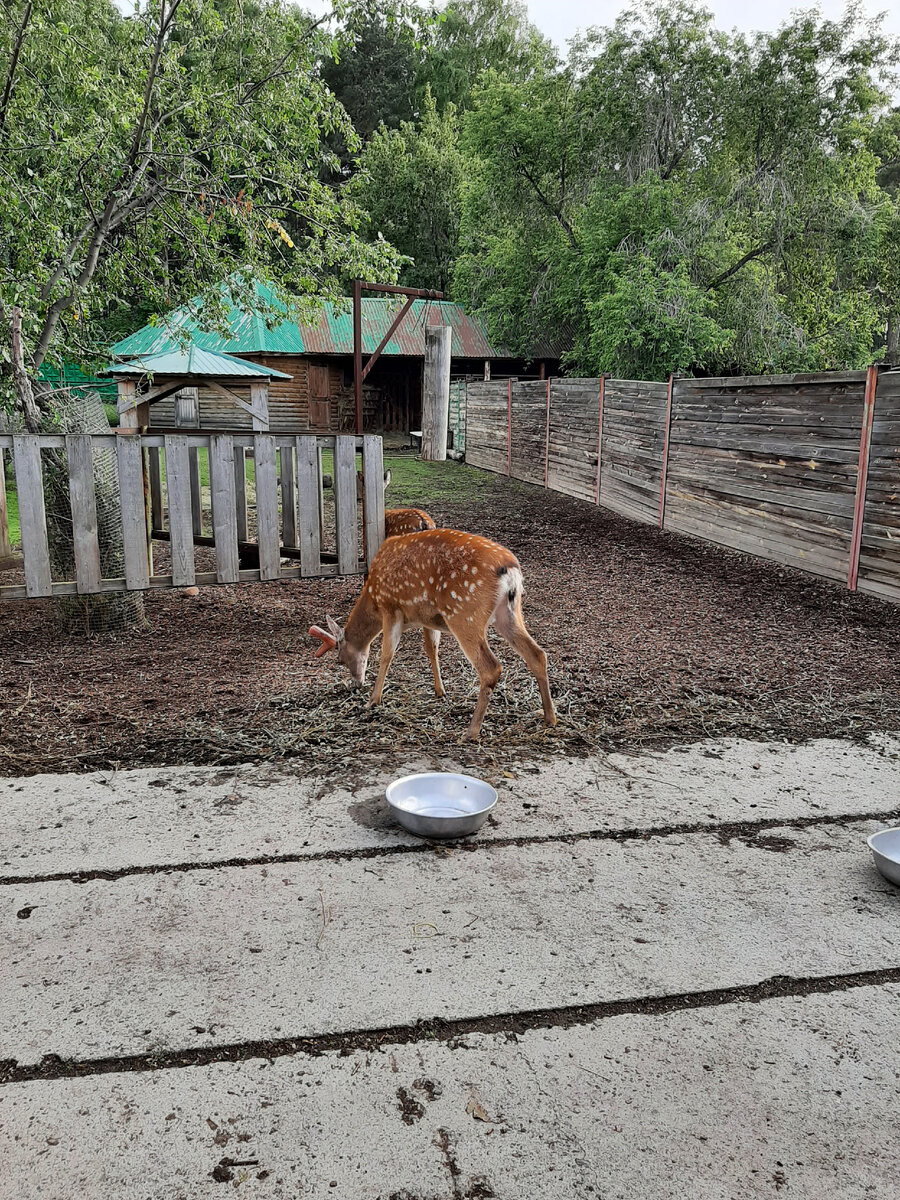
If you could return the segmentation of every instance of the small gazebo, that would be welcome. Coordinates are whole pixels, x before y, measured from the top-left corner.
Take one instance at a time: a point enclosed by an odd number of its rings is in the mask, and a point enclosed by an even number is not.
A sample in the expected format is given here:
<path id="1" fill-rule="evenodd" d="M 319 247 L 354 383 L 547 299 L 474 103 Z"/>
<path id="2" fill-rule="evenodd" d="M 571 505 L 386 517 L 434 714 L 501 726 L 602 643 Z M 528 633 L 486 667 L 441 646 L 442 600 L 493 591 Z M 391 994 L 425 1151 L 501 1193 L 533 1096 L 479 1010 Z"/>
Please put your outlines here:
<path id="1" fill-rule="evenodd" d="M 292 376 L 271 368 L 240 358 L 191 345 L 183 349 L 176 349 L 131 359 L 111 365 L 109 371 L 117 380 L 117 406 L 121 428 L 149 427 L 149 406 L 182 390 L 202 387 L 213 391 L 251 415 L 253 431 L 267 431 L 269 427 L 269 383 L 271 379 L 291 380 Z"/>

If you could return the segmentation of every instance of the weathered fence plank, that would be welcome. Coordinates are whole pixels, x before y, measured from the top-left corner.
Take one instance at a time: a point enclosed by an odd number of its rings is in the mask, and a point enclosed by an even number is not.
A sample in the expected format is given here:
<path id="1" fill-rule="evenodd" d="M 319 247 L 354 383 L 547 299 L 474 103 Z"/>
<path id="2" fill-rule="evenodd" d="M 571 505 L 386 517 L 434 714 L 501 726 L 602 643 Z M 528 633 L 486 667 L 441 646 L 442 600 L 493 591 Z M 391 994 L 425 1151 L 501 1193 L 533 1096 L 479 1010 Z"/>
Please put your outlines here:
<path id="1" fill-rule="evenodd" d="M 336 439 L 334 458 L 334 490 L 338 569 L 341 574 L 350 574 L 358 568 L 357 510 L 355 477 L 355 437 L 340 434 Z"/>
<path id="2" fill-rule="evenodd" d="M 244 446 L 235 443 L 234 469 L 237 521 L 237 535 L 239 541 L 246 542 L 248 537 L 248 522 L 246 472 L 246 450 Z"/>
<path id="3" fill-rule="evenodd" d="M 100 592 L 101 574 L 100 557 L 91 436 L 87 434 L 67 434 L 66 439 L 66 452 L 69 480 L 69 494 L 72 523 L 72 538 L 77 590 L 80 595 Z"/>
<path id="4" fill-rule="evenodd" d="M 315 436 L 301 436 L 296 439 L 297 487 L 299 510 L 299 545 L 301 553 L 301 572 L 303 577 L 311 577 L 319 574 L 321 546 L 320 514 L 320 459 Z"/>
<path id="5" fill-rule="evenodd" d="M 195 571 L 190 473 L 187 438 L 183 435 L 165 435 L 165 463 L 173 586 L 182 587 L 195 585 Z"/>
<path id="6" fill-rule="evenodd" d="M 209 466 L 213 532 L 215 544 L 217 581 L 221 583 L 233 583 L 239 580 L 239 565 L 235 471 L 236 452 L 231 438 L 227 435 L 212 434 L 210 438 Z M 243 463 L 243 448 L 237 451 Z"/>
<path id="7" fill-rule="evenodd" d="M 267 581 L 279 578 L 280 564 L 276 456 L 276 446 L 274 434 L 257 434 L 254 439 L 254 452 L 256 487 L 257 536 L 259 548 L 260 578 Z"/>
<path id="8" fill-rule="evenodd" d="M 13 439 L 13 456 L 19 512 L 20 532 L 24 564 L 26 594 L 29 598 L 51 595 L 51 575 L 47 534 L 40 445 L 38 435 L 22 434 Z"/>
<path id="9" fill-rule="evenodd" d="M 279 448 L 279 477 L 281 493 L 282 533 L 282 545 L 290 547 L 297 547 L 297 494 L 295 478 L 295 454 L 293 445 L 282 442 Z"/>
<path id="10" fill-rule="evenodd" d="M 366 563 L 370 565 L 384 538 L 384 476 L 382 446 L 381 438 L 373 435 L 364 435 L 362 452 L 364 483 L 364 536 L 366 552 Z"/>
<path id="11" fill-rule="evenodd" d="M 127 590 L 140 590 L 148 587 L 150 574 L 144 493 L 142 451 L 140 436 L 118 435 L 116 448 L 125 567 L 125 581 Z"/>
<path id="12" fill-rule="evenodd" d="M 150 504 L 152 528 L 160 530 L 164 528 L 164 510 L 160 456 L 160 448 L 153 446 L 146 449 L 150 496 Z"/>
<path id="13" fill-rule="evenodd" d="M 5 450 L 0 447 L 0 560 L 9 557 L 12 550 L 9 532 L 6 485 L 5 458 Z"/>
<path id="14" fill-rule="evenodd" d="M 202 534 L 202 506 L 199 459 L 200 450 L 192 446 L 189 450 L 189 463 L 192 518 L 192 532 L 198 536 Z"/>

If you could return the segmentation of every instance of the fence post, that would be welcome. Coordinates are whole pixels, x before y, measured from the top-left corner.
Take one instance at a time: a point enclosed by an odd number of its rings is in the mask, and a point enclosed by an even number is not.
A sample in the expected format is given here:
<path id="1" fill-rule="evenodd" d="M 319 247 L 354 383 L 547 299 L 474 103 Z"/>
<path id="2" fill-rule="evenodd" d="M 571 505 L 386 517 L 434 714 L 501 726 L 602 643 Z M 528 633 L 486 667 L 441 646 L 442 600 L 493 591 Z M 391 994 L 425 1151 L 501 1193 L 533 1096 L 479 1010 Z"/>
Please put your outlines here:
<path id="1" fill-rule="evenodd" d="M 6 494 L 6 487 L 4 450 L 0 448 L 0 559 L 12 556 L 11 543 L 9 535 Z"/>
<path id="2" fill-rule="evenodd" d="M 658 527 L 663 530 L 665 519 L 667 472 L 674 382 L 674 375 L 670 374 L 668 381 L 664 435 L 662 454 L 662 463 L 658 518 Z"/>
<path id="3" fill-rule="evenodd" d="M 598 398 L 598 424 L 597 461 L 595 491 L 595 501 L 599 506 L 600 500 L 602 450 L 603 416 L 605 379 L 605 374 L 601 374 L 599 381 Z"/>
<path id="4" fill-rule="evenodd" d="M 862 532 L 864 522 L 868 467 L 877 387 L 877 367 L 871 365 L 867 371 L 865 389 L 853 522 L 849 555 L 847 589 L 854 592 L 857 588 L 857 584 Z"/>
<path id="5" fill-rule="evenodd" d="M 511 398 L 512 380 L 508 378 L 507 399 L 507 476 L 509 477 L 511 473 Z"/>
<path id="6" fill-rule="evenodd" d="M 545 445 L 544 482 L 545 489 L 548 485 L 549 449 L 550 425 L 550 409 L 551 401 L 550 380 L 548 376 L 547 383 L 546 412 Z"/>

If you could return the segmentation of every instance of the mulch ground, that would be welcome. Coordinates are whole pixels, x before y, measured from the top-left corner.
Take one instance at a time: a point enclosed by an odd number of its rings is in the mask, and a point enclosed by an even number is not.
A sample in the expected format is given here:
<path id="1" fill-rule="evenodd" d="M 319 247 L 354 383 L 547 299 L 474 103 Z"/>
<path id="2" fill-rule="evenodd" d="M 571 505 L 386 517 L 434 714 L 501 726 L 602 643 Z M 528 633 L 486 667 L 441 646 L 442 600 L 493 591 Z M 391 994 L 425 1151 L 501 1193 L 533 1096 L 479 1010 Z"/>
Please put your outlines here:
<path id="1" fill-rule="evenodd" d="M 357 764 L 385 765 L 407 754 L 452 755 L 457 761 L 502 763 L 554 754 L 658 746 L 718 735 L 742 735 L 768 739 L 850 736 L 900 728 L 900 614 L 895 607 L 754 559 L 649 529 L 587 504 L 498 479 L 479 487 L 478 499 L 445 500 L 431 511 L 439 523 L 487 535 L 513 548 L 525 569 L 527 625 L 551 657 L 551 680 L 561 715 L 556 731 L 541 728 L 537 692 L 518 658 L 500 642 L 504 676 L 489 707 L 479 748 L 460 744 L 476 693 L 473 673 L 449 637 L 441 649 L 448 698 L 434 700 L 419 634 L 408 634 L 394 663 L 381 709 L 365 711 L 365 693 L 351 689 L 329 659 L 315 660 L 307 629 L 329 612 L 344 620 L 359 589 L 359 580 L 295 582 L 202 589 L 198 598 L 160 590 L 145 597 L 148 630 L 109 638 L 60 634 L 49 601 L 0 604 L 0 774 L 14 774 L 177 763 L 228 763 L 291 757 L 324 776 Z"/>

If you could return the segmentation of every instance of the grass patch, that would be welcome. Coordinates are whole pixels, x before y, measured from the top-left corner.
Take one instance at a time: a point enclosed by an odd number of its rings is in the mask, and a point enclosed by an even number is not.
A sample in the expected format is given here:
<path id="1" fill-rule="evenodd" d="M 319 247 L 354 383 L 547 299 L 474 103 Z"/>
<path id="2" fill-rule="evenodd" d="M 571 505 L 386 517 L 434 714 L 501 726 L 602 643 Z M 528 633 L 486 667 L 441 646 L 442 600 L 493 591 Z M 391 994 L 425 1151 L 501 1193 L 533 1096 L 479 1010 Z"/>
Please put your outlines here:
<path id="1" fill-rule="evenodd" d="M 391 471 L 392 477 L 386 498 L 387 507 L 409 506 L 427 508 L 428 504 L 459 503 L 480 503 L 496 485 L 494 479 L 489 473 L 466 467 L 451 460 L 442 463 L 424 462 L 409 456 L 386 457 L 384 461 L 385 469 Z"/>

